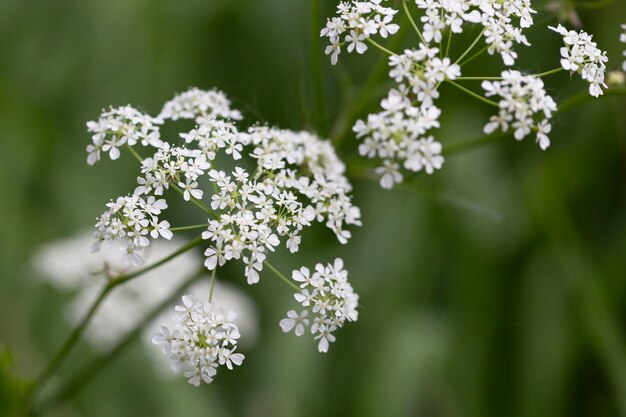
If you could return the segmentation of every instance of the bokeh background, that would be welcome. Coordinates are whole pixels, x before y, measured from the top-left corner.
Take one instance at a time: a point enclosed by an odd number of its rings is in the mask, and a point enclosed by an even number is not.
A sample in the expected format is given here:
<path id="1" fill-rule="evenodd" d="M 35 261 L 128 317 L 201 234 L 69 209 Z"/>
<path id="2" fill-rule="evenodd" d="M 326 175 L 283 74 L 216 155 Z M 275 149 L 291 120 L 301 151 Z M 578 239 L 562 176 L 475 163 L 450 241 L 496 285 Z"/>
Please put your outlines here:
<path id="1" fill-rule="evenodd" d="M 321 229 L 306 235 L 299 255 L 276 254 L 271 262 L 285 271 L 343 256 L 363 306 L 358 320 L 340 331 L 328 354 L 319 354 L 312 340 L 282 334 L 277 323 L 292 304 L 289 290 L 267 273 L 257 287 L 246 287 L 239 265 L 227 270 L 222 279 L 239 285 L 256 301 L 262 330 L 244 365 L 233 372 L 221 371 L 213 384 L 194 389 L 181 378 L 161 379 L 140 342 L 134 343 L 68 401 L 45 413 L 52 416 L 418 416 L 487 417 L 617 416 L 626 413 L 626 133 L 626 98 L 608 97 L 556 115 L 551 148 L 544 153 L 529 139 L 520 144 L 508 137 L 491 144 L 448 156 L 444 170 L 430 177 L 420 176 L 393 191 L 383 191 L 359 169 L 352 169 L 355 200 L 362 209 L 364 224 L 345 247 Z M 90 139 L 84 126 L 105 107 L 130 103 L 155 115 L 164 101 L 190 86 L 223 89 L 251 122 L 259 121 L 294 129 L 321 127 L 322 133 L 336 136 L 341 156 L 355 164 L 356 140 L 335 121 L 348 121 L 375 109 L 387 86 L 384 77 L 364 94 L 362 86 L 379 66 L 380 54 L 372 49 L 366 56 L 344 56 L 334 69 L 318 48 L 325 79 L 325 119 L 316 124 L 313 95 L 311 42 L 312 2 L 275 0 L 143 0 L 105 1 L 49 0 L 2 0 L 0 10 L 0 415 L 6 414 L 15 388 L 37 374 L 70 332 L 62 311 L 71 298 L 42 283 L 30 263 L 39 246 L 90 227 L 109 199 L 133 190 L 136 166 L 131 157 L 87 167 L 84 149 Z M 438 135 L 445 147 L 478 138 L 490 109 L 448 88 L 442 96 L 443 124 Z M 610 67 L 618 68 L 622 62 L 619 24 L 626 22 L 624 1 L 597 1 L 607 8 L 579 8 L 580 21 L 610 55 Z M 538 25 L 528 33 L 534 47 L 520 50 L 519 68 L 532 72 L 558 67 L 559 36 Z M 547 79 L 549 92 L 559 101 L 586 89 L 584 83 L 563 73 Z M 68 378 L 96 354 L 82 342 L 59 375 Z M 496 74 L 502 68 L 498 58 L 474 61 L 471 71 L 478 75 Z M 336 1 L 322 1 L 318 27 L 333 13 Z M 536 20 L 555 25 L 557 14 L 543 11 Z M 181 219 L 194 207 L 179 206 L 170 216 Z M 568 26 L 571 12 L 557 15 Z M 408 32 L 404 43 L 413 44 L 417 40 Z M 565 0 L 551 4 L 572 5 Z"/>

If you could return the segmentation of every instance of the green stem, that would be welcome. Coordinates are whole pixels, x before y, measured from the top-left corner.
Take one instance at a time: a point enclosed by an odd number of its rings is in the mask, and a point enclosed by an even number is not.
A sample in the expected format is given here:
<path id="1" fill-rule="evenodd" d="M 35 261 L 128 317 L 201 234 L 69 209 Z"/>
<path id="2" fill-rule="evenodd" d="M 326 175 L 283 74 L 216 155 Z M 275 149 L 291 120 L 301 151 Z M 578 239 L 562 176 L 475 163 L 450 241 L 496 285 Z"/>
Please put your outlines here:
<path id="1" fill-rule="evenodd" d="M 143 162 L 143 159 L 133 147 L 127 144 L 126 143 L 126 147 L 129 151 L 133 157 L 141 163 Z"/>
<path id="2" fill-rule="evenodd" d="M 219 217 L 216 213 L 201 200 L 199 200 L 194 197 L 190 195 L 190 201 L 202 210 L 207 213 L 215 217 Z M 170 186 L 179 193 L 179 194 L 184 195 L 184 191 L 177 185 L 173 182 L 169 182 Z"/>
<path id="3" fill-rule="evenodd" d="M 109 283 L 114 287 L 118 285 L 122 284 L 162 265 L 197 246 L 203 242 L 202 236 L 197 238 L 183 246 L 171 254 L 165 257 L 158 261 L 138 270 L 131 273 L 118 276 L 114 278 L 110 279 Z"/>
<path id="4" fill-rule="evenodd" d="M 267 261 L 264 261 L 264 265 L 268 267 L 280 278 L 291 287 L 295 289 L 298 292 L 302 291 L 300 287 L 299 287 L 290 280 L 273 266 Z"/>
<path id="5" fill-rule="evenodd" d="M 214 290 L 215 282 L 216 271 L 217 267 L 215 268 L 214 268 L 211 274 L 210 295 L 209 293 L 209 303 L 211 303 L 212 302 Z"/>
<path id="6" fill-rule="evenodd" d="M 488 45 L 484 47 L 479 51 L 463 62 L 459 64 L 462 67 L 475 59 L 484 53 L 489 47 Z"/>
<path id="7" fill-rule="evenodd" d="M 545 76 L 554 74 L 565 70 L 561 67 L 559 67 L 548 71 L 537 74 L 534 74 L 534 76 L 539 77 L 543 77 Z"/>
<path id="8" fill-rule="evenodd" d="M 482 136 L 475 139 L 456 144 L 449 145 L 444 148 L 443 154 L 446 156 L 464 152 L 470 150 L 495 142 L 507 136 L 508 132 L 503 132 L 499 132 Z"/>
<path id="9" fill-rule="evenodd" d="M 457 80 L 461 80 L 465 81 L 476 80 L 482 81 L 485 80 L 501 80 L 504 78 L 497 76 L 490 76 L 486 77 L 474 76 L 470 76 L 466 77 L 462 76 L 463 77 L 458 77 L 454 79 Z"/>
<path id="10" fill-rule="evenodd" d="M 384 47 L 368 37 L 366 39 L 369 43 L 385 53 L 392 56 L 393 56 L 397 54 L 393 52 Z"/>
<path id="11" fill-rule="evenodd" d="M 402 0 L 403 9 L 411 25 L 415 31 L 419 38 L 423 44 L 427 44 L 427 42 L 425 41 L 421 32 L 417 26 L 409 10 L 407 5 L 406 0 Z"/>
<path id="12" fill-rule="evenodd" d="M 142 319 L 140 323 L 117 344 L 114 349 L 108 352 L 103 356 L 96 357 L 77 374 L 66 383 L 52 396 L 45 401 L 37 411 L 43 412 L 72 397 L 89 383 L 103 368 L 117 357 L 137 338 L 144 328 L 156 318 L 164 309 L 172 304 L 183 292 L 190 285 L 205 273 L 204 267 L 195 274 L 180 285 L 174 291 L 168 298 L 164 300 L 147 315 Z"/>
<path id="13" fill-rule="evenodd" d="M 449 29 L 447 43 L 445 52 L 445 56 L 447 57 L 449 53 L 451 45 L 452 36 L 452 32 L 453 33 L 451 29 Z"/>
<path id="14" fill-rule="evenodd" d="M 455 64 L 458 64 L 476 45 L 481 38 L 485 30 L 484 28 L 479 34 L 475 40 L 473 42 L 463 53 L 455 62 Z M 485 50 L 481 51 L 479 52 L 481 53 Z"/>
<path id="15" fill-rule="evenodd" d="M 176 231 L 181 231 L 192 230 L 201 228 L 205 228 L 209 226 L 211 224 L 205 223 L 207 224 L 202 224 L 186 226 L 178 227 L 170 227 L 169 230 L 173 232 Z"/>
<path id="16" fill-rule="evenodd" d="M 387 73 L 388 59 L 387 55 L 381 55 L 361 89 L 359 94 L 355 100 L 346 101 L 341 110 L 339 115 L 336 119 L 330 133 L 331 140 L 338 146 L 340 142 L 346 135 L 356 118 L 362 111 L 366 107 L 380 82 L 384 78 Z M 408 25 L 401 25 L 399 32 L 395 35 L 390 43 L 395 49 L 400 47 L 408 32 Z"/>
<path id="17" fill-rule="evenodd" d="M 53 357 L 43 372 L 35 381 L 31 389 L 27 398 L 28 403 L 40 389 L 43 385 L 65 360 L 83 334 L 85 329 L 100 305 L 111 291 L 117 286 L 162 265 L 172 259 L 196 246 L 202 242 L 202 238 L 199 237 L 171 254 L 160 260 L 139 270 L 110 279 L 101 291 L 98 297 L 91 306 L 86 314 L 70 335 L 61 348 Z"/>
<path id="18" fill-rule="evenodd" d="M 72 350 L 80 338 L 91 319 L 99 307 L 106 297 L 115 286 L 109 281 L 101 290 L 97 298 L 93 303 L 88 311 L 81 321 L 75 328 L 57 353 L 53 357 L 45 369 L 35 381 L 26 400 L 30 401 L 58 368 Z"/>
<path id="19" fill-rule="evenodd" d="M 445 81 L 454 86 L 472 96 L 486 103 L 499 108 L 499 104 L 484 97 L 483 97 L 476 93 L 451 80 L 447 79 Z"/>
<path id="20" fill-rule="evenodd" d="M 313 90 L 315 106 L 315 116 L 318 134 L 325 136 L 327 132 L 325 107 L 325 100 L 323 74 L 321 56 L 321 42 L 319 34 L 320 8 L 320 0 L 312 0 L 311 23 L 311 42 L 310 47 L 312 71 Z"/>
<path id="21" fill-rule="evenodd" d="M 481 147 L 488 144 L 495 142 L 504 137 L 507 136 L 507 132 L 498 132 L 488 135 L 482 136 L 478 138 L 460 143 L 446 146 L 443 154 L 447 156 L 462 153 L 466 151 Z M 589 95 L 587 91 L 585 91 L 570 97 L 559 104 L 557 112 L 562 114 L 580 105 L 597 99 Z M 626 96 L 626 87 L 620 87 L 618 88 L 611 88 L 605 91 L 602 97 L 619 96 Z"/>

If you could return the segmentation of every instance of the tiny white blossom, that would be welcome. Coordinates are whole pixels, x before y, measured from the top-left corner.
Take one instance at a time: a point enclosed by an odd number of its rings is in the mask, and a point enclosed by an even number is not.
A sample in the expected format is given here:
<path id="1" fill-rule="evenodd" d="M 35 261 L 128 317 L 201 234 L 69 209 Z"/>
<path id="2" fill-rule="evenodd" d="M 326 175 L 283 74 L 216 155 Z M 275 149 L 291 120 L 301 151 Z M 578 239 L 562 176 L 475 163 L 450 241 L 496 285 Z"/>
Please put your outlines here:
<path id="1" fill-rule="evenodd" d="M 604 80 L 605 76 L 607 59 L 606 53 L 598 49 L 597 45 L 592 36 L 583 31 L 578 32 L 574 31 L 569 31 L 560 24 L 556 27 L 550 27 L 548 28 L 560 34 L 563 38 L 565 46 L 560 49 L 561 57 L 561 67 L 571 73 L 578 73 L 582 79 L 589 83 L 589 92 L 591 96 L 598 97 L 603 94 L 602 88 L 607 88 Z"/>
<path id="2" fill-rule="evenodd" d="M 318 340 L 318 352 L 328 352 L 329 344 L 335 341 L 335 337 L 332 333 L 341 327 L 347 321 L 355 321 L 359 318 L 356 308 L 358 304 L 358 296 L 353 290 L 347 279 L 348 272 L 343 269 L 343 261 L 337 257 L 333 264 L 317 264 L 313 273 L 306 267 L 293 271 L 292 278 L 299 283 L 302 290 L 293 296 L 304 308 L 300 313 L 293 310 L 288 311 L 287 318 L 282 319 L 279 324 L 283 332 L 287 333 L 295 329 L 295 334 L 299 336 L 303 335 L 311 322 L 308 317 L 310 312 L 315 316 L 309 330 L 314 336 L 314 340 Z"/>
<path id="3" fill-rule="evenodd" d="M 236 366 L 240 366 L 245 358 L 241 353 L 236 353 L 239 330 L 233 320 L 236 316 L 233 312 L 216 309 L 212 304 L 196 302 L 189 294 L 183 297 L 183 306 L 176 306 L 177 318 L 175 328 L 171 331 L 163 325 L 160 331 L 155 334 L 152 340 L 155 344 L 162 346 L 163 350 L 169 357 L 174 371 L 178 373 L 182 372 L 190 384 L 198 387 L 202 382 L 210 383 L 217 372 L 218 365 L 224 365 L 231 370 Z"/>

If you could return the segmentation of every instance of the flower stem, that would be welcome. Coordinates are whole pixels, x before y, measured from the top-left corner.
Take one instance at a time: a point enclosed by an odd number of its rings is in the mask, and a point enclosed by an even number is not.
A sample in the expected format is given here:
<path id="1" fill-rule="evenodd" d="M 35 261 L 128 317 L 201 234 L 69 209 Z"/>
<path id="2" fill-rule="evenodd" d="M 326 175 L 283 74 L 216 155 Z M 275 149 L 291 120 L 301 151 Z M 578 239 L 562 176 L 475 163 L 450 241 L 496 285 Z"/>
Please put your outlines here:
<path id="1" fill-rule="evenodd" d="M 143 159 L 133 147 L 127 144 L 126 143 L 126 147 L 136 160 L 141 163 L 143 162 Z"/>
<path id="2" fill-rule="evenodd" d="M 454 86 L 472 96 L 486 103 L 499 108 L 499 104 L 484 97 L 483 97 L 476 93 L 451 80 L 447 79 L 445 81 Z"/>
<path id="3" fill-rule="evenodd" d="M 214 268 L 211 274 L 211 280 L 209 298 L 209 303 L 211 303 L 212 302 L 214 290 L 215 282 L 216 271 L 217 267 L 215 268 Z"/>
<path id="4" fill-rule="evenodd" d="M 463 53 L 455 62 L 455 64 L 457 64 L 465 58 L 465 57 L 476 45 L 481 38 L 485 30 L 483 27 L 483 29 L 476 38 L 473 42 Z M 482 50 L 478 53 L 480 53 L 484 52 L 484 50 Z M 465 63 L 470 61 L 469 60 L 465 62 Z M 462 66 L 464 63 L 460 65 Z"/>
<path id="5" fill-rule="evenodd" d="M 425 41 L 421 32 L 417 26 L 410 12 L 406 3 L 406 0 L 402 0 L 403 9 L 411 25 L 420 39 L 423 44 L 427 44 L 427 42 Z"/>
<path id="6" fill-rule="evenodd" d="M 35 381 L 30 390 L 27 401 L 31 400 L 63 362 L 66 357 L 72 350 L 80 338 L 88 324 L 100 305 L 113 288 L 115 286 L 110 282 L 103 287 L 98 296 L 86 314 L 78 325 L 72 332 L 60 349 L 52 358 L 45 369 Z"/>
<path id="7" fill-rule="evenodd" d="M 47 398 L 37 410 L 39 412 L 43 412 L 65 400 L 70 398 L 83 388 L 109 363 L 117 357 L 133 342 L 146 326 L 156 318 L 163 310 L 174 302 L 182 293 L 191 284 L 204 274 L 205 271 L 203 267 L 202 269 L 185 281 L 164 300 L 142 319 L 140 323 L 117 344 L 114 349 L 108 352 L 103 356 L 96 357 L 79 372 L 59 389 L 51 397 Z"/>
<path id="8" fill-rule="evenodd" d="M 459 64 L 461 67 L 472 61 L 478 57 L 486 51 L 489 47 L 488 45 L 484 47 L 479 51 L 463 62 Z"/>
<path id="9" fill-rule="evenodd" d="M 265 265 L 271 269 L 274 273 L 286 283 L 293 288 L 299 293 L 301 289 L 273 266 L 267 261 L 264 261 L 264 265 Z"/>
<path id="10" fill-rule="evenodd" d="M 175 231 L 182 231 L 191 230 L 208 227 L 211 224 L 205 223 L 207 224 L 202 224 L 186 226 L 178 227 L 170 227 L 169 230 L 174 232 Z"/>
<path id="11" fill-rule="evenodd" d="M 321 43 L 318 29 L 320 18 L 320 0 L 312 0 L 311 7 L 311 42 L 310 46 L 312 75 L 315 116 L 318 134 L 325 136 L 327 132 L 325 104 L 324 83 L 321 56 Z"/>
<path id="12" fill-rule="evenodd" d="M 565 70 L 561 67 L 559 67 L 548 71 L 537 74 L 534 74 L 534 76 L 539 77 L 543 77 L 545 76 L 554 74 Z"/>
<path id="13" fill-rule="evenodd" d="M 385 53 L 392 56 L 393 56 L 397 54 L 393 52 L 384 47 L 368 37 L 366 39 L 369 43 Z"/>
<path id="14" fill-rule="evenodd" d="M 130 280 L 162 265 L 174 258 L 198 245 L 203 241 L 201 237 L 199 237 L 171 254 L 156 262 L 143 268 L 128 274 L 124 274 L 111 279 L 107 283 L 102 289 L 98 297 L 93 303 L 86 314 L 80 322 L 74 329 L 61 348 L 53 357 L 47 366 L 33 384 L 26 399 L 27 405 L 50 377 L 59 367 L 70 353 L 81 337 L 98 308 L 112 290 L 116 287 Z"/>
<path id="15" fill-rule="evenodd" d="M 219 217 L 216 213 L 201 200 L 194 198 L 196 197 L 190 196 L 190 201 L 197 206 L 202 210 L 207 213 L 217 218 Z M 184 192 L 179 186 L 172 182 L 170 182 L 170 186 L 180 194 L 184 196 Z"/>
<path id="16" fill-rule="evenodd" d="M 451 29 L 449 29 L 447 43 L 445 52 L 445 56 L 447 57 L 449 53 L 451 45 L 452 36 L 452 32 L 453 33 Z"/>
<path id="17" fill-rule="evenodd" d="M 170 261 L 180 255 L 188 251 L 202 243 L 203 241 L 202 237 L 197 237 L 197 238 L 183 246 L 171 254 L 165 257 L 160 260 L 149 265 L 136 271 L 118 276 L 110 280 L 110 284 L 114 287 L 121 284 L 133 279 Z"/>
<path id="18" fill-rule="evenodd" d="M 480 76 L 466 76 L 468 77 L 461 76 L 463 77 L 458 77 L 454 79 L 457 80 L 463 80 L 467 81 L 472 80 L 481 80 L 479 81 L 488 80 L 502 80 L 503 78 L 499 76 L 488 76 L 484 77 Z"/>

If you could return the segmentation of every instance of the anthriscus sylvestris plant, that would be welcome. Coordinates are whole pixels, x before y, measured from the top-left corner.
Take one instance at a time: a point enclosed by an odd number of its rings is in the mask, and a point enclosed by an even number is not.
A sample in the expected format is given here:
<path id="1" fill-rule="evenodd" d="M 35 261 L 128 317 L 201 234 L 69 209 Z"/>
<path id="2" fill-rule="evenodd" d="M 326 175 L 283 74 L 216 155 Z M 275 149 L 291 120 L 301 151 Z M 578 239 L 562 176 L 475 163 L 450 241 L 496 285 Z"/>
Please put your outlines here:
<path id="1" fill-rule="evenodd" d="M 61 260 L 74 251 L 44 252 L 37 263 L 50 277 L 50 283 L 78 293 L 69 310 L 75 329 L 28 392 L 25 408 L 43 384 L 54 374 L 83 333 L 108 358 L 121 350 L 132 335 L 150 326 L 150 342 L 163 352 L 161 359 L 195 386 L 212 382 L 221 366 L 231 370 L 244 363 L 246 332 L 254 333 L 255 311 L 240 293 L 235 303 L 219 299 L 221 292 L 215 273 L 228 262 L 239 265 L 241 281 L 256 285 L 268 269 L 292 290 L 295 305 L 278 324 L 284 333 L 310 334 L 319 352 L 327 352 L 344 323 L 358 319 L 359 298 L 349 281 L 342 258 L 301 267 L 286 275 L 268 261 L 279 246 L 296 255 L 309 227 L 320 222 L 344 245 L 352 238 L 351 228 L 361 225 L 361 212 L 352 202 L 352 186 L 332 143 L 311 132 L 287 130 L 260 124 L 242 128 L 243 115 L 221 91 L 191 88 L 165 103 L 159 114 L 152 116 L 129 105 L 105 109 L 97 120 L 86 123 L 92 139 L 86 150 L 88 165 L 130 156 L 138 162 L 136 181 L 125 194 L 111 200 L 97 220 L 90 245 L 107 280 L 99 292 L 91 280 L 83 280 Z M 358 103 L 348 110 L 351 120 L 336 119 L 333 132 L 352 128 L 361 158 L 377 160 L 374 170 L 383 189 L 402 183 L 408 172 L 432 174 L 443 167 L 446 148 L 436 136 L 443 110 L 437 104 L 450 85 L 494 110 L 483 126 L 484 139 L 496 132 L 509 132 L 519 141 L 531 135 L 542 150 L 549 148 L 554 114 L 586 100 L 614 93 L 624 94 L 626 62 L 606 76 L 608 57 L 588 33 L 556 24 L 541 28 L 561 45 L 554 55 L 555 68 L 534 74 L 518 66 L 518 48 L 532 47 L 525 34 L 535 23 L 536 11 L 529 0 L 370 0 L 339 2 L 336 16 L 329 18 L 323 28 L 313 25 L 314 43 L 327 38 L 326 52 L 334 66 L 343 52 L 363 54 L 372 46 L 386 55 L 387 73 L 393 85 L 380 100 L 380 109 L 359 120 Z M 584 91 L 556 105 L 543 77 L 563 72 L 586 83 Z M 167 214 L 174 200 L 192 206 L 205 220 L 200 224 L 187 224 Z M 469 74 L 466 65 L 484 55 L 504 67 L 498 74 Z M 412 44 L 400 51 L 383 45 L 390 38 L 404 35 L 401 14 L 414 34 Z M 316 101 L 323 106 L 324 79 L 320 60 L 312 59 Z M 82 383 L 80 374 L 52 399 L 58 401 Z M 156 315 L 175 298 L 179 303 L 166 314 Z M 177 235 L 182 232 L 198 232 L 192 241 Z M 110 292 L 132 280 L 136 281 L 110 297 Z M 619 41 L 626 43 L 626 25 L 622 25 Z M 165 134 L 165 127 L 179 130 L 173 135 Z M 202 257 L 191 250 L 202 245 Z M 312 48 L 312 53 L 319 58 L 322 52 Z M 330 135 L 339 142 L 344 136 Z M 115 263 L 107 257 L 114 252 Z"/>
<path id="2" fill-rule="evenodd" d="M 283 243 L 292 254 L 298 251 L 303 231 L 315 222 L 322 223 L 335 234 L 339 242 L 345 244 L 352 236 L 347 227 L 361 225 L 359 208 L 352 204 L 350 184 L 344 175 L 345 166 L 338 158 L 331 144 L 308 132 L 297 132 L 259 125 L 240 131 L 236 122 L 242 119 L 241 112 L 230 108 L 230 102 L 222 92 L 191 89 L 167 102 L 158 116 L 152 117 L 130 106 L 115 108 L 103 112 L 100 118 L 87 124 L 93 141 L 87 148 L 89 164 L 96 164 L 105 154 L 115 161 L 125 150 L 139 161 L 140 170 L 133 193 L 112 200 L 97 221 L 92 252 L 98 252 L 103 245 L 119 247 L 122 264 L 136 268 L 144 264 L 143 254 L 156 239 L 172 239 L 175 230 L 202 229 L 200 243 L 206 243 L 204 266 L 213 273 L 228 261 L 241 260 L 248 285 L 259 283 L 261 271 L 267 266 L 288 284 L 297 290 L 296 299 L 302 296 L 301 288 L 268 263 L 268 255 Z M 218 365 L 241 365 L 244 355 L 236 352 L 239 330 L 233 322 L 234 313 L 215 309 L 211 303 L 212 293 L 207 300 L 197 300 L 185 295 L 173 331 L 164 326 L 154 339 L 171 359 L 175 370 L 182 371 L 190 383 L 211 382 Z M 357 317 L 356 307 L 358 298 L 347 281 L 342 262 L 338 260 L 326 270 L 319 264 L 322 275 L 316 273 L 310 292 L 303 290 L 318 316 L 310 331 L 319 339 L 319 352 L 326 352 L 333 332 L 347 320 L 354 321 Z M 206 218 L 206 225 L 173 227 L 163 214 L 172 198 L 182 199 L 202 211 Z M 162 124 L 180 119 L 192 119 L 195 123 L 193 130 L 180 132 L 176 141 L 168 141 L 159 133 Z"/>
<path id="3" fill-rule="evenodd" d="M 397 0 L 343 1 L 337 6 L 337 15 L 329 19 L 320 34 L 330 41 L 326 51 L 335 65 L 342 51 L 364 54 L 371 45 L 389 56 L 389 76 L 396 84 L 381 101 L 381 111 L 356 122 L 352 129 L 361 141 L 358 152 L 366 158 L 379 159 L 383 164 L 376 169 L 382 188 L 390 188 L 403 181 L 402 167 L 405 171 L 433 173 L 444 165 L 443 146 L 435 137 L 433 130 L 439 127 L 442 110 L 437 105 L 442 85 L 450 85 L 495 108 L 494 114 L 484 126 L 484 133 L 512 130 L 517 141 L 533 134 L 541 150 L 549 147 L 552 115 L 557 111 L 557 104 L 547 92 L 542 77 L 562 71 L 576 74 L 589 83 L 589 95 L 597 97 L 603 94 L 607 58 L 588 33 L 569 30 L 560 25 L 548 28 L 562 36 L 564 45 L 560 50 L 561 66 L 541 73 L 529 74 L 514 68 L 518 55 L 515 48 L 531 46 L 525 33 L 534 23 L 535 11 L 528 0 Z M 379 43 L 377 38 L 390 38 L 401 28 L 394 22 L 400 6 L 416 34 L 415 45 L 402 51 L 391 51 Z M 499 56 L 506 69 L 499 75 L 463 75 L 463 66 L 484 53 Z M 459 35 L 475 27 L 479 33 L 458 56 L 451 56 L 451 45 Z M 481 82 L 482 95 L 471 83 Z"/>

